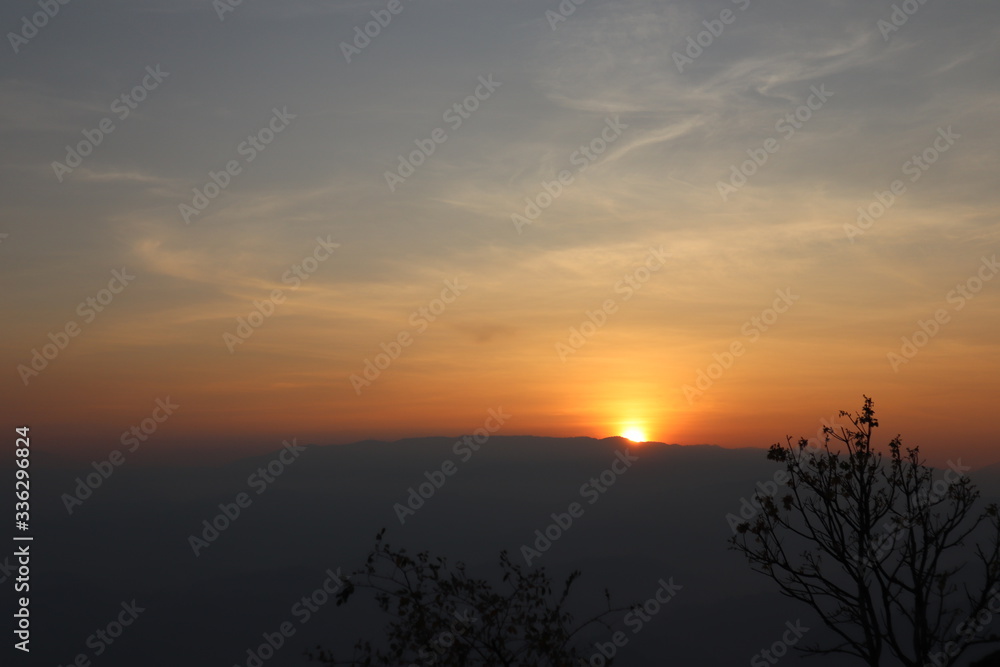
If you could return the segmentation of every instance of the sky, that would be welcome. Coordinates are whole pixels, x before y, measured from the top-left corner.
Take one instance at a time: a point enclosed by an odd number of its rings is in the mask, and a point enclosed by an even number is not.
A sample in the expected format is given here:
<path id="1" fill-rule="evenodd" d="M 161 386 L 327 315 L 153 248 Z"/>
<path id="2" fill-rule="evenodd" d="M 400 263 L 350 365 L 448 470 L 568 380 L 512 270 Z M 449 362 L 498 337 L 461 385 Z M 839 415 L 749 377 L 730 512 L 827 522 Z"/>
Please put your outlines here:
<path id="1" fill-rule="evenodd" d="M 980 466 L 1000 460 L 994 419 L 999 367 L 995 329 L 1000 307 L 997 255 L 997 69 L 1000 6 L 993 2 L 771 1 L 666 2 L 378 0 L 374 2 L 72 1 L 42 16 L 45 3 L 16 1 L 2 5 L 0 239 L 4 426 L 30 424 L 37 448 L 65 457 L 99 457 L 132 441 L 149 458 L 230 457 L 278 448 L 283 438 L 322 444 L 472 432 L 496 424 L 506 434 L 606 437 L 629 431 L 659 442 L 763 447 L 789 436 L 813 436 L 825 421 L 873 396 L 886 438 L 898 433 L 938 463 L 957 457 Z"/>

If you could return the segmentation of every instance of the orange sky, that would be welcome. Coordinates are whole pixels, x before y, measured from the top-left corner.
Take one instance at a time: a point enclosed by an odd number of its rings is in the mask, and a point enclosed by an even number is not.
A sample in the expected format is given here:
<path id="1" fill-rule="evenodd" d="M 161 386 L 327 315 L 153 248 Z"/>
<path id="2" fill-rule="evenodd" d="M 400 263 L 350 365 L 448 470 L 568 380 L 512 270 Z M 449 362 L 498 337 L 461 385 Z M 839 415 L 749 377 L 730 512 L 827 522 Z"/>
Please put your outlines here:
<path id="1" fill-rule="evenodd" d="M 705 52 L 680 69 L 674 54 L 712 13 L 698 5 L 628 2 L 615 11 L 582 10 L 554 28 L 534 5 L 418 7 L 348 63 L 336 45 L 364 16 L 351 8 L 241 8 L 239 20 L 204 27 L 212 39 L 130 41 L 151 20 L 179 31 L 185 9 L 167 18 L 135 11 L 132 30 L 99 28 L 103 52 L 86 50 L 92 37 L 53 22 L 3 75 L 5 144 L 1 234 L 5 424 L 31 424 L 42 449 L 61 456 L 104 457 L 167 396 L 179 405 L 141 448 L 152 459 L 230 457 L 277 447 L 285 437 L 320 443 L 471 432 L 497 407 L 512 415 L 502 433 L 605 437 L 635 426 L 655 441 L 765 447 L 786 435 L 814 435 L 822 419 L 873 396 L 887 439 L 898 432 L 940 464 L 952 456 L 981 465 L 1000 461 L 995 425 L 998 373 L 997 188 L 996 7 L 921 7 L 921 18 L 886 36 L 875 27 L 885 7 L 855 1 L 827 8 L 750 6 Z M 54 168 L 107 117 L 115 127 L 70 171 Z M 114 101 L 140 86 L 143 100 L 124 118 Z M 147 74 L 157 63 L 168 74 L 154 86 Z M 80 9 L 102 26 L 100 8 Z"/>

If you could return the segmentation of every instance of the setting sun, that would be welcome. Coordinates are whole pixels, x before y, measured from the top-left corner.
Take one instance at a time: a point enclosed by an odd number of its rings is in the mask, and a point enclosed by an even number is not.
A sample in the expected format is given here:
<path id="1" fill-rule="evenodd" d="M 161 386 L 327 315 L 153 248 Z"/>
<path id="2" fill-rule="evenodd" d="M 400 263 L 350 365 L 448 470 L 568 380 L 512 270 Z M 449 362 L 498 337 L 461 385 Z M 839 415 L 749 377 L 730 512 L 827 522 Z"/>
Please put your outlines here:
<path id="1" fill-rule="evenodd" d="M 644 442 L 647 440 L 646 435 L 643 431 L 637 428 L 629 428 L 624 431 L 621 435 L 625 438 L 634 442 Z"/>

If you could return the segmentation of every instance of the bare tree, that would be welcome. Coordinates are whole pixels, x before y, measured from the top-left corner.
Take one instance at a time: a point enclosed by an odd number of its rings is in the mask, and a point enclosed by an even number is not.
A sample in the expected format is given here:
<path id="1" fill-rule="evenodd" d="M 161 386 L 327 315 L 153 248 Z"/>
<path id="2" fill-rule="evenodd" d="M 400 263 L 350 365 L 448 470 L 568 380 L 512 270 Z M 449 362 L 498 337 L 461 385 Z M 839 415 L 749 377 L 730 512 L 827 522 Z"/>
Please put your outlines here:
<path id="1" fill-rule="evenodd" d="M 874 451 L 871 440 L 877 425 L 872 400 L 866 396 L 860 413 L 840 412 L 852 426 L 824 427 L 824 445 L 814 447 L 805 439 L 772 445 L 767 458 L 786 465 L 788 475 L 787 490 L 757 497 L 761 510 L 752 519 L 739 525 L 731 545 L 746 556 L 752 568 L 774 580 L 782 594 L 809 605 L 840 639 L 830 645 L 803 647 L 808 653 L 848 654 L 874 667 L 889 653 L 905 666 L 952 665 L 971 646 L 1000 641 L 995 635 L 983 636 L 982 614 L 991 617 L 1000 598 L 1000 520 L 995 504 L 977 511 L 980 493 L 966 475 L 953 469 L 943 474 L 926 465 L 917 448 L 903 450 L 899 435 L 890 441 L 888 461 Z"/>
<path id="2" fill-rule="evenodd" d="M 364 566 L 353 574 L 336 599 L 338 606 L 346 603 L 360 589 L 372 590 L 379 609 L 392 617 L 386 626 L 384 646 L 374 646 L 370 640 L 358 640 L 352 658 L 338 661 L 331 651 L 319 647 L 307 656 L 330 665 L 440 665 L 452 667 L 529 665 L 563 667 L 590 663 L 580 642 L 586 628 L 596 625 L 610 628 L 605 618 L 628 608 L 612 608 L 609 591 L 605 590 L 605 609 L 585 622 L 576 624 L 566 606 L 570 591 L 581 572 L 575 570 L 567 577 L 558 595 L 553 595 L 552 583 L 544 568 L 529 570 L 511 562 L 506 550 L 500 554 L 503 587 L 497 590 L 488 580 L 469 577 L 462 562 L 451 566 L 445 558 L 422 552 L 410 557 L 404 548 L 395 549 L 384 541 L 384 528 L 378 535 Z"/>

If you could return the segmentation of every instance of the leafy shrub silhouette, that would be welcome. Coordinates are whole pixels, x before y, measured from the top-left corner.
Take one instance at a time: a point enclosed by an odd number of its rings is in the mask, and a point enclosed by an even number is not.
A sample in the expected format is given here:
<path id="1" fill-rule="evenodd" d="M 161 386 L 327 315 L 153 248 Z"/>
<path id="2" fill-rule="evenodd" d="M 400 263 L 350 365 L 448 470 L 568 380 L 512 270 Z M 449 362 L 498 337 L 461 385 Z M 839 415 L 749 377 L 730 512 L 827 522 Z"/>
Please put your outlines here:
<path id="1" fill-rule="evenodd" d="M 607 617 L 628 607 L 612 607 L 609 591 L 604 590 L 605 609 L 581 623 L 576 623 L 566 604 L 580 571 L 571 572 L 555 596 L 551 580 L 544 568 L 530 569 L 513 563 L 505 550 L 499 555 L 503 586 L 495 588 L 488 580 L 470 577 L 463 563 L 449 564 L 446 558 L 423 551 L 411 557 L 404 548 L 396 549 L 384 541 L 384 529 L 378 533 L 364 567 L 352 574 L 337 597 L 338 606 L 345 604 L 360 590 L 371 590 L 380 610 L 390 616 L 381 647 L 368 640 L 357 641 L 352 658 L 337 660 L 331 651 L 318 647 L 307 656 L 329 665 L 441 665 L 449 667 L 520 665 L 563 667 L 587 664 L 590 656 L 580 641 L 592 625 L 608 628 Z"/>

